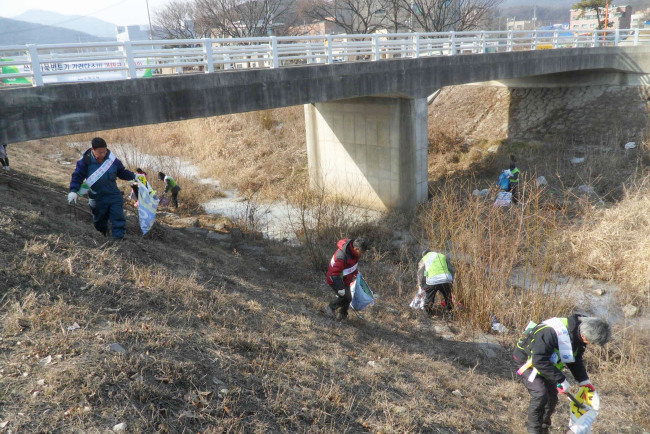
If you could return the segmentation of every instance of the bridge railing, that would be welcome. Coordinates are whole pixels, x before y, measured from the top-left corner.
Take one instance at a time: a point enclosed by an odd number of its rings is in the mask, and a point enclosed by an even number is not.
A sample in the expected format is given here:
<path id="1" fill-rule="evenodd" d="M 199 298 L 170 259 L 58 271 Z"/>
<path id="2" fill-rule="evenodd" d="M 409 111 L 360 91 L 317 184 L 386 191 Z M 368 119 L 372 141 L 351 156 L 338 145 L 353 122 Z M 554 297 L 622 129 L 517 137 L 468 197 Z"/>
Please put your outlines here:
<path id="1" fill-rule="evenodd" d="M 513 51 L 650 44 L 650 30 L 630 29 L 609 29 L 605 30 L 573 31 L 567 30 L 483 31 L 456 32 L 297 36 L 291 37 L 216 38 L 88 43 L 0 46 L 0 85 L 28 85 L 39 86 L 63 82 L 132 79 L 163 75 L 201 73 L 246 69 L 280 68 L 303 65 L 379 61 L 392 59 L 507 52 Z"/>

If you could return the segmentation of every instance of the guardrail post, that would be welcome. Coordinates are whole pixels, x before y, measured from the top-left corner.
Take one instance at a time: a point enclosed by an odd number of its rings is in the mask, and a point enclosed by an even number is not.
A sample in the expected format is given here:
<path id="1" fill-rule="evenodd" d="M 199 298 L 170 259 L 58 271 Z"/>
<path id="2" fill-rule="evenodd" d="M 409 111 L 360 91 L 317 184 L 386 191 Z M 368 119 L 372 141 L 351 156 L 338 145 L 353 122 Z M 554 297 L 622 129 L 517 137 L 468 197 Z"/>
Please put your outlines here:
<path id="1" fill-rule="evenodd" d="M 33 44 L 29 44 L 27 45 L 29 52 L 30 56 L 30 60 L 33 77 L 33 86 L 44 86 L 43 78 L 40 65 L 40 60 L 38 54 L 37 46 Z"/>
<path id="2" fill-rule="evenodd" d="M 451 31 L 450 38 L 450 49 L 451 47 L 450 53 L 452 56 L 457 54 L 456 45 L 456 36 L 454 31 Z"/>
<path id="3" fill-rule="evenodd" d="M 415 48 L 414 56 L 415 58 L 419 58 L 420 56 L 420 45 L 419 43 L 420 39 L 420 35 L 419 33 L 415 33 L 414 38 L 413 36 Z"/>
<path id="4" fill-rule="evenodd" d="M 592 47 L 597 47 L 598 45 L 598 32 L 596 31 L 593 32 L 592 43 Z"/>
<path id="5" fill-rule="evenodd" d="M 639 44 L 639 28 L 635 28 L 634 31 L 634 44 L 635 46 Z"/>
<path id="6" fill-rule="evenodd" d="M 332 37 L 331 35 L 327 35 L 327 43 L 328 51 L 327 49 L 328 54 L 327 61 L 328 64 L 333 64 L 333 54 L 332 41 Z"/>
<path id="7" fill-rule="evenodd" d="M 224 70 L 228 70 L 233 69 L 234 66 L 231 62 L 230 54 L 226 52 L 225 54 L 224 52 L 224 61 L 225 59 L 226 63 L 224 63 Z"/>
<path id="8" fill-rule="evenodd" d="M 537 50 L 538 44 L 538 31 L 536 30 L 534 30 L 533 43 L 533 50 Z"/>
<path id="9" fill-rule="evenodd" d="M 133 79 L 137 78 L 135 63 L 133 55 L 133 51 L 131 41 L 124 41 L 124 50 L 126 58 L 126 61 L 128 69 L 128 78 Z"/>
<path id="10" fill-rule="evenodd" d="M 615 37 L 614 46 L 618 46 L 619 45 L 620 37 L 620 30 L 618 27 L 615 32 Z"/>
<path id="11" fill-rule="evenodd" d="M 507 47 L 507 51 L 509 52 L 513 51 L 513 40 L 514 32 L 513 30 L 509 30 L 508 32 Z"/>
<path id="12" fill-rule="evenodd" d="M 555 29 L 553 36 L 553 49 L 557 49 L 558 47 L 558 40 L 559 32 L 556 30 Z"/>
<path id="13" fill-rule="evenodd" d="M 486 51 L 486 35 L 485 31 L 483 31 L 481 32 L 480 41 L 480 45 L 481 53 L 485 53 Z"/>
<path id="14" fill-rule="evenodd" d="M 380 51 L 380 47 L 379 34 L 374 34 L 372 39 L 373 43 L 373 61 L 376 61 L 380 60 L 380 55 L 381 57 Z"/>
<path id="15" fill-rule="evenodd" d="M 279 67 L 279 61 L 277 49 L 278 49 L 277 42 L 277 37 L 275 36 L 270 36 L 271 49 L 272 57 L 272 68 L 274 69 Z"/>
<path id="16" fill-rule="evenodd" d="M 206 64 L 206 68 L 205 73 L 214 73 L 214 66 L 212 46 L 211 38 L 203 38 L 203 49 L 205 57 Z"/>

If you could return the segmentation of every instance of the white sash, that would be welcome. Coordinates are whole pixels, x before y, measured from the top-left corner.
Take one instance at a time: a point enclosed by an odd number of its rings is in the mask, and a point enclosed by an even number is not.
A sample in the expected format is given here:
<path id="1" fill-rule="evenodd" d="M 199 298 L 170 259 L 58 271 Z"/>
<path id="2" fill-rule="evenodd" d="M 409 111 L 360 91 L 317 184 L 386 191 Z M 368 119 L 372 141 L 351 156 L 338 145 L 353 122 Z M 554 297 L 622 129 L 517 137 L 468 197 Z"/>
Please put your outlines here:
<path id="1" fill-rule="evenodd" d="M 345 276 L 352 273 L 356 271 L 357 269 L 358 264 L 355 264 L 355 265 L 349 268 L 344 269 L 342 273 L 343 276 Z"/>
<path id="2" fill-rule="evenodd" d="M 97 170 L 90 175 L 86 180 L 86 186 L 90 187 L 99 180 L 103 174 L 105 174 L 116 159 L 116 158 L 112 152 L 108 157 Z"/>
<path id="3" fill-rule="evenodd" d="M 558 347 L 560 354 L 560 361 L 563 363 L 571 363 L 575 362 L 575 360 L 572 349 L 569 332 L 563 322 L 558 318 L 552 318 L 542 322 L 545 324 L 553 328 L 557 334 L 558 340 Z"/>

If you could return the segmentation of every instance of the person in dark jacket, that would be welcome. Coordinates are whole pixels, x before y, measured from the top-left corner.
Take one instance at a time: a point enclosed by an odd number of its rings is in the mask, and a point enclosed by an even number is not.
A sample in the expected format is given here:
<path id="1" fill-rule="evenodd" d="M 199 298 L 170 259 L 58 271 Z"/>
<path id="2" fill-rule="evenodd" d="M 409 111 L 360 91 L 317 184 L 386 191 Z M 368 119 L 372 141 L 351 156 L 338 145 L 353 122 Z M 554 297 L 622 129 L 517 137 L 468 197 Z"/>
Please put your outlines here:
<path id="1" fill-rule="evenodd" d="M 331 258 L 326 277 L 326 281 L 335 293 L 337 297 L 324 309 L 327 315 L 333 316 L 337 309 L 339 310 L 338 319 L 343 320 L 347 319 L 349 306 L 352 299 L 350 285 L 355 279 L 358 273 L 357 266 L 358 261 L 368 248 L 368 244 L 364 238 L 359 237 L 355 239 L 342 239 L 337 244 L 338 249 Z"/>
<path id="2" fill-rule="evenodd" d="M 588 343 L 603 345 L 611 339 L 611 327 L 604 319 L 579 315 L 573 315 L 567 318 L 552 318 L 539 324 L 530 324 L 524 336 L 517 344 L 513 357 L 520 366 L 517 372 L 521 377 L 531 396 L 526 426 L 529 433 L 538 434 L 550 432 L 552 415 L 558 402 L 558 393 L 569 393 L 570 385 L 562 370 L 566 364 L 579 386 L 595 390 L 589 379 L 583 361 L 583 354 Z"/>
<path id="3" fill-rule="evenodd" d="M 110 152 L 104 139 L 97 137 L 92 139 L 91 148 L 85 151 L 81 159 L 77 162 L 75 170 L 72 175 L 69 190 L 68 199 L 69 203 L 77 202 L 78 194 L 84 194 L 88 188 L 89 203 L 93 217 L 93 223 L 95 228 L 106 236 L 108 235 L 108 221 L 110 220 L 112 227 L 112 235 L 114 239 L 122 239 L 125 234 L 126 221 L 123 208 L 124 200 L 116 182 L 117 178 L 130 181 L 135 179 L 135 174 L 125 168 L 121 161 Z"/>
<path id="4" fill-rule="evenodd" d="M 511 199 L 513 204 L 517 204 L 519 201 L 519 190 L 520 172 L 514 160 L 512 160 L 509 166 L 509 170 L 510 174 L 507 177 L 510 182 L 508 191 L 511 192 Z"/>

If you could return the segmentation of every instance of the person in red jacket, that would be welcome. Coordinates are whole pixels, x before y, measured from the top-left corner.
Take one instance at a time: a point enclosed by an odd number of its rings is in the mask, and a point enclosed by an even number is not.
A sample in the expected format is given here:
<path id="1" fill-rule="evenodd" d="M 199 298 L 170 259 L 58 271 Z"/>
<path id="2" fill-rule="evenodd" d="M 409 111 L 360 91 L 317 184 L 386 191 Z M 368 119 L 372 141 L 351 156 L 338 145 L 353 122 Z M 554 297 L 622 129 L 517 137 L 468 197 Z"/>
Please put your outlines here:
<path id="1" fill-rule="evenodd" d="M 326 281 L 336 294 L 336 298 L 325 308 L 325 313 L 330 316 L 333 316 L 336 310 L 339 309 L 339 320 L 343 320 L 347 319 L 349 306 L 352 299 L 350 285 L 357 276 L 357 263 L 359 259 L 368 248 L 368 242 L 363 238 L 360 237 L 355 239 L 342 239 L 337 244 L 338 249 L 331 258 L 326 277 Z"/>

